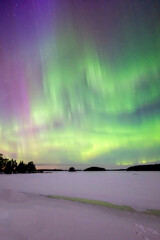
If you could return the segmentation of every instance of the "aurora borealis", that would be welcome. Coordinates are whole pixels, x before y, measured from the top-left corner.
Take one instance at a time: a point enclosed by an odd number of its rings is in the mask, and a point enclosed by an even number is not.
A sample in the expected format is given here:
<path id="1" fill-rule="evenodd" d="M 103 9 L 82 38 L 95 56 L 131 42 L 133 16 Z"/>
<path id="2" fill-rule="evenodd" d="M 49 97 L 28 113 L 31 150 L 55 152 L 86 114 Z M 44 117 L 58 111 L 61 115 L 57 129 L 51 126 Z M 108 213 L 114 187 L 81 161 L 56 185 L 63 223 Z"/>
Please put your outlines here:
<path id="1" fill-rule="evenodd" d="M 51 164 L 62 167 L 72 165 L 76 166 L 91 165 L 110 167 L 116 167 L 141 163 L 160 162 L 160 0 L 128 0 L 124 1 L 114 0 L 0 0 L 0 152 L 9 157 L 28 161 L 32 160 L 37 164 Z"/>

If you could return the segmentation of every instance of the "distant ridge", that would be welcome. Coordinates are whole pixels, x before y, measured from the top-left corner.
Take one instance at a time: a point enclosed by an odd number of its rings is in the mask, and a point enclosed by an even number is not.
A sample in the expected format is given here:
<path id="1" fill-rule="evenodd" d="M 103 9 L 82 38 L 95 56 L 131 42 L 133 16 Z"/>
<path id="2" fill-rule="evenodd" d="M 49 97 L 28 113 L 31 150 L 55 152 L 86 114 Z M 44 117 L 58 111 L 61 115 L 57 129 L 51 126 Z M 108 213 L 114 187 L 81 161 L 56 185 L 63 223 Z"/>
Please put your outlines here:
<path id="1" fill-rule="evenodd" d="M 128 171 L 160 171 L 160 164 L 150 164 L 148 165 L 140 165 L 132 166 L 126 169 Z"/>
<path id="2" fill-rule="evenodd" d="M 93 167 L 95 166 L 87 168 L 83 171 L 106 171 L 106 169 L 101 167 Z"/>
<path id="3" fill-rule="evenodd" d="M 74 171 L 160 171 L 160 164 L 150 164 L 146 165 L 139 165 L 131 166 L 126 169 L 106 169 L 101 167 L 97 167 L 95 166 L 89 167 L 83 170 L 77 169 Z M 66 171 L 70 171 L 74 169 L 70 168 L 69 170 L 57 169 L 36 169 L 35 172 L 38 173 L 49 172 Z"/>
<path id="4" fill-rule="evenodd" d="M 60 171 L 66 171 L 68 170 L 56 169 L 37 169 L 36 172 L 38 173 L 47 172 Z"/>

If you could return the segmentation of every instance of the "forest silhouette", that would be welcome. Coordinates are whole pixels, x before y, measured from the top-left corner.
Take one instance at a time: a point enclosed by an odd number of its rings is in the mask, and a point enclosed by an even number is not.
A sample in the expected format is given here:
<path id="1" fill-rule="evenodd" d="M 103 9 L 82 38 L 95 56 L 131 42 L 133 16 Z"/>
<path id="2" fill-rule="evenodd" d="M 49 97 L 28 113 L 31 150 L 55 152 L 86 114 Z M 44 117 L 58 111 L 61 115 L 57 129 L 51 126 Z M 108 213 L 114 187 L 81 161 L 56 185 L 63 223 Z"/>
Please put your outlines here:
<path id="1" fill-rule="evenodd" d="M 18 165 L 17 161 L 12 159 L 10 160 L 4 157 L 2 153 L 0 153 L 0 173 L 10 174 L 15 173 L 32 173 L 36 172 L 36 168 L 34 162 L 32 161 L 28 162 L 27 164 L 22 161 L 20 161 Z"/>

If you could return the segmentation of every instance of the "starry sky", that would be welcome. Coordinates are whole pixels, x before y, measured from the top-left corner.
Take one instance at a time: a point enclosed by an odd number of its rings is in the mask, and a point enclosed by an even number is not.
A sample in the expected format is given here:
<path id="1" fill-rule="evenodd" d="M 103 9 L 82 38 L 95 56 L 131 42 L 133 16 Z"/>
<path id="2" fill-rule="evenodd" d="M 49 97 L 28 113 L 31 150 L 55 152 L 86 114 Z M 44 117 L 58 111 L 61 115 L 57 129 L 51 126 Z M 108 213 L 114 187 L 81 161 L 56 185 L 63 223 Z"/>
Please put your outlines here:
<path id="1" fill-rule="evenodd" d="M 38 166 L 46 165 L 64 168 L 68 166 L 84 167 L 94 165 L 109 168 L 117 168 L 137 164 L 160 162 L 160 0 L 154 0 L 60 0 L 0 0 L 0 152 L 7 157 L 27 161 L 33 160 Z"/>

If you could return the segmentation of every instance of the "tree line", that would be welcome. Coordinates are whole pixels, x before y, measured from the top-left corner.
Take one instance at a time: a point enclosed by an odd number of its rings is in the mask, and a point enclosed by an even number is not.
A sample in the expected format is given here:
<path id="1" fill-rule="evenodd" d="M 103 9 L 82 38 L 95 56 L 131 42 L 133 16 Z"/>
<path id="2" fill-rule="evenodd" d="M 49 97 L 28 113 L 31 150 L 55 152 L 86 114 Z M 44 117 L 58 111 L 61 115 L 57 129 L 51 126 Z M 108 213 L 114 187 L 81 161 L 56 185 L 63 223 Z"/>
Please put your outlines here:
<path id="1" fill-rule="evenodd" d="M 19 162 L 19 165 L 16 160 L 10 160 L 4 157 L 3 154 L 0 153 L 0 173 L 12 174 L 13 173 L 32 173 L 36 172 L 36 168 L 34 162 L 32 161 L 28 162 L 27 164 L 22 161 Z"/>

